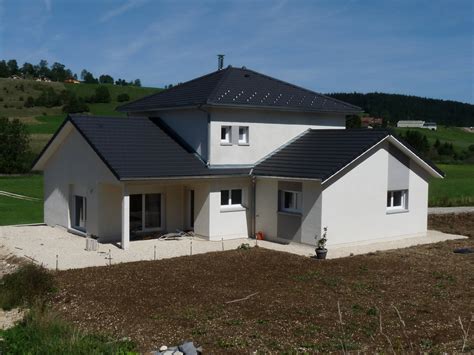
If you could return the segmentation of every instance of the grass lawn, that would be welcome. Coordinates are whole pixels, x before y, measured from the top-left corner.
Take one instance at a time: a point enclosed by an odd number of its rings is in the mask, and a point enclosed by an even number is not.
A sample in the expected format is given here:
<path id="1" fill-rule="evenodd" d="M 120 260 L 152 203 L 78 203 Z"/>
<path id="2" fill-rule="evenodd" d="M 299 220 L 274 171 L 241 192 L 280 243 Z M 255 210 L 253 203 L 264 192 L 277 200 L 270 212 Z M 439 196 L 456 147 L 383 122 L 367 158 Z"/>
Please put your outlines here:
<path id="1" fill-rule="evenodd" d="M 172 345 L 189 339 L 202 346 L 205 353 L 250 353 L 254 351 L 281 353 L 299 353 L 357 351 L 364 353 L 420 353 L 459 352 L 462 344 L 461 330 L 458 321 L 459 316 L 467 328 L 471 316 L 474 294 L 471 255 L 453 254 L 453 248 L 474 246 L 474 239 L 468 239 L 333 260 L 318 261 L 305 257 L 258 248 L 212 253 L 161 260 L 64 271 L 58 273 L 59 293 L 52 305 L 66 320 L 90 332 L 109 330 L 115 338 L 129 336 L 145 352 L 155 349 L 163 344 Z M 471 337 L 465 350 L 474 350 L 474 341 Z M 383 334 L 379 331 L 382 320 Z M 399 314 L 406 326 L 402 325 Z"/>
<path id="2" fill-rule="evenodd" d="M 474 164 L 455 165 L 439 164 L 439 168 L 443 170 L 446 174 L 445 179 L 433 179 L 430 184 L 429 191 L 429 206 L 474 206 Z"/>
<path id="3" fill-rule="evenodd" d="M 0 225 L 6 225 L 32 223 L 38 223 L 43 222 L 43 177 L 40 175 L 29 175 L 27 176 L 20 176 L 4 177 L 0 176 L 0 190 L 24 195 L 39 198 L 39 201 L 29 201 L 12 198 L 10 197 L 0 196 Z"/>

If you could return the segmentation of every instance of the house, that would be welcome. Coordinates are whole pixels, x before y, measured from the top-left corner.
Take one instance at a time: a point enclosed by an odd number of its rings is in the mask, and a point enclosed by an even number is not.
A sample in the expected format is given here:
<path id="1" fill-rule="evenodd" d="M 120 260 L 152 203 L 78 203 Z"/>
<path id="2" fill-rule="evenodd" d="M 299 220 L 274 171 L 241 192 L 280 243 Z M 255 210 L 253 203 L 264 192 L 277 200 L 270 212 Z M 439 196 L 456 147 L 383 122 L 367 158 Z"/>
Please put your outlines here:
<path id="1" fill-rule="evenodd" d="M 66 78 L 68 79 L 64 80 L 64 83 L 76 84 L 80 84 L 81 82 L 78 80 L 74 78 Z"/>
<path id="2" fill-rule="evenodd" d="M 365 116 L 361 118 L 361 127 L 368 127 L 372 128 L 377 127 L 381 127 L 383 124 L 383 118 L 377 117 L 375 117 Z"/>
<path id="3" fill-rule="evenodd" d="M 402 120 L 397 122 L 397 127 L 402 128 L 423 128 L 433 130 L 437 130 L 437 126 L 436 122 L 429 122 L 413 120 Z"/>
<path id="4" fill-rule="evenodd" d="M 98 236 L 100 242 L 120 242 L 123 249 L 129 248 L 130 240 L 146 233 L 163 233 L 189 229 L 210 240 L 252 237 L 258 232 L 263 232 L 265 239 L 315 244 L 324 227 L 328 227 L 328 245 L 365 242 L 383 239 L 390 240 L 427 234 L 428 185 L 430 178 L 441 178 L 443 173 L 386 130 L 345 129 L 346 116 L 360 113 L 358 107 L 270 77 L 248 69 L 228 67 L 157 93 L 118 107 L 119 111 L 127 113 L 127 118 L 87 116 L 69 116 L 46 146 L 33 166 L 44 173 L 44 220 L 50 226 L 60 225 L 76 233 Z"/>

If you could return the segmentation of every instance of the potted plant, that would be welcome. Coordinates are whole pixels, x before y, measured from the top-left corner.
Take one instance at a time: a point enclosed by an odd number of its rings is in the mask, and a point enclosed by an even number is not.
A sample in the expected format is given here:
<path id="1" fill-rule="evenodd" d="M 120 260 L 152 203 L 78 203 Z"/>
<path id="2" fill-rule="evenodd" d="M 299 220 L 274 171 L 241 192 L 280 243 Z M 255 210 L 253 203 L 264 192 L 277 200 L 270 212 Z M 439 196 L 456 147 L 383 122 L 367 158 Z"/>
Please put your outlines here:
<path id="1" fill-rule="evenodd" d="M 317 244 L 317 248 L 315 250 L 317 259 L 326 259 L 327 251 L 326 247 L 327 237 L 327 227 L 324 227 L 323 230 L 324 231 L 321 237 L 321 238 L 318 239 L 316 235 Z"/>

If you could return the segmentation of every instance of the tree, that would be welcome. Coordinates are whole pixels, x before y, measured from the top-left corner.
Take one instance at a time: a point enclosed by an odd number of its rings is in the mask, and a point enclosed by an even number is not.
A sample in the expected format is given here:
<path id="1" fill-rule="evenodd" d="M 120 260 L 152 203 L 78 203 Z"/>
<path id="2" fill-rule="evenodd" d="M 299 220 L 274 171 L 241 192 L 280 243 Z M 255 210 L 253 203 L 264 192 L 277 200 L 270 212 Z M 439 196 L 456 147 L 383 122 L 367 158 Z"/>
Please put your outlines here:
<path id="1" fill-rule="evenodd" d="M 8 78 L 10 75 L 9 68 L 5 60 L 1 60 L 0 63 L 0 77 L 3 78 Z"/>
<path id="2" fill-rule="evenodd" d="M 88 112 L 89 108 L 82 98 L 77 98 L 75 94 L 72 92 L 67 91 L 65 94 L 65 103 L 63 107 L 63 112 L 68 113 L 75 113 Z"/>
<path id="3" fill-rule="evenodd" d="M 84 68 L 81 72 L 81 78 L 84 82 L 85 83 L 91 84 L 98 83 L 98 81 L 93 75 L 93 74 L 85 69 Z"/>
<path id="4" fill-rule="evenodd" d="M 36 77 L 37 75 L 35 67 L 31 63 L 25 62 L 22 67 L 21 71 L 24 76 L 27 77 Z"/>
<path id="5" fill-rule="evenodd" d="M 60 63 L 56 62 L 51 66 L 50 75 L 51 80 L 56 81 L 63 81 L 67 79 L 68 77 L 72 76 L 72 72 L 64 67 L 66 66 Z"/>
<path id="6" fill-rule="evenodd" d="M 133 83 L 134 86 L 141 87 L 141 83 L 140 79 L 135 79 L 135 81 Z"/>
<path id="7" fill-rule="evenodd" d="M 346 128 L 360 128 L 361 126 L 361 118 L 357 115 L 351 115 L 347 117 L 346 122 Z"/>
<path id="8" fill-rule="evenodd" d="M 115 85 L 126 86 L 129 84 L 123 79 L 119 79 L 121 78 L 117 79 L 115 82 Z"/>
<path id="9" fill-rule="evenodd" d="M 29 134 L 26 125 L 20 122 L 18 119 L 10 120 L 6 118 L 0 118 L 0 173 L 12 174 L 13 173 L 21 173 L 28 170 L 28 159 L 30 154 L 29 145 Z"/>
<path id="10" fill-rule="evenodd" d="M 50 78 L 51 72 L 50 74 L 50 70 L 48 66 L 48 62 L 47 61 L 43 59 L 44 60 L 40 60 L 36 72 L 37 70 L 37 75 L 40 77 L 45 77 Z"/>
<path id="11" fill-rule="evenodd" d="M 130 100 L 130 96 L 126 93 L 122 93 L 117 96 L 117 101 L 120 102 L 125 102 Z"/>
<path id="12" fill-rule="evenodd" d="M 99 77 L 99 82 L 102 84 L 114 84 L 114 79 L 110 75 L 104 74 Z"/>
<path id="13" fill-rule="evenodd" d="M 93 101 L 97 103 L 109 103 L 111 100 L 111 96 L 109 91 L 107 87 L 100 85 L 102 86 L 98 86 L 95 91 L 94 99 Z"/>
<path id="14" fill-rule="evenodd" d="M 47 88 L 43 90 L 39 97 L 35 100 L 35 106 L 42 106 L 50 108 L 53 107 L 62 105 L 62 100 L 60 95 L 51 87 L 47 87 Z"/>
<path id="15" fill-rule="evenodd" d="M 19 70 L 17 62 L 15 59 L 12 59 L 8 61 L 7 64 L 9 70 L 9 74 L 11 75 L 15 75 L 19 74 Z"/>

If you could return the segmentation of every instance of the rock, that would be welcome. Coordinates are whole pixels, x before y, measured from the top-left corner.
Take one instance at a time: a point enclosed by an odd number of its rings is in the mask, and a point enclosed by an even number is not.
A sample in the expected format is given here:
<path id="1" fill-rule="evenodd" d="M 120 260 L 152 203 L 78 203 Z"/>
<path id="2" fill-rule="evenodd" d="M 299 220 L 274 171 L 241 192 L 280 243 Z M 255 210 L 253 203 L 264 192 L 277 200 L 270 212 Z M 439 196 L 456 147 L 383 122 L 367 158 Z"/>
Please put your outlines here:
<path id="1" fill-rule="evenodd" d="M 159 350 L 160 351 L 165 351 L 169 348 L 165 345 L 164 345 L 160 347 Z"/>

